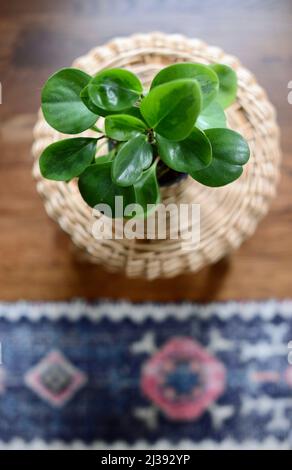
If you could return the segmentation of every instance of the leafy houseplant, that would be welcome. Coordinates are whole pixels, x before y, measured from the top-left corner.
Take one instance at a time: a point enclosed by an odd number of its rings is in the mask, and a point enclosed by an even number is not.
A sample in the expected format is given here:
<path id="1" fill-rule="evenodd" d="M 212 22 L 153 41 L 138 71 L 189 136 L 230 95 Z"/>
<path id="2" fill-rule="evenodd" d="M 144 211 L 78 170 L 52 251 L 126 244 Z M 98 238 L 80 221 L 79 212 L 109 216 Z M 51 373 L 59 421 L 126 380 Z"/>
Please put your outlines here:
<path id="1" fill-rule="evenodd" d="M 232 69 L 223 64 L 205 65 L 194 63 L 178 63 L 162 69 L 154 78 L 148 91 L 144 90 L 138 77 L 128 70 L 115 68 L 103 70 L 93 77 L 78 69 L 68 68 L 58 71 L 47 80 L 42 92 L 42 108 L 45 119 L 52 127 L 65 134 L 78 134 L 89 129 L 96 131 L 96 137 L 78 137 L 61 140 L 50 145 L 44 150 L 40 158 L 40 171 L 45 178 L 67 182 L 78 176 L 79 191 L 84 200 L 92 207 L 100 203 L 109 204 L 114 218 L 121 215 L 115 213 L 115 196 L 123 196 L 124 207 L 129 204 L 139 204 L 140 210 L 133 211 L 132 216 L 148 216 L 149 206 L 160 202 L 160 185 L 172 183 L 187 174 L 203 185 L 214 187 L 226 185 L 237 179 L 242 174 L 243 166 L 249 159 L 249 146 L 241 135 L 227 128 L 224 109 L 235 101 L 237 89 L 237 77 Z M 107 150 L 103 156 L 97 156 L 97 152 L 106 142 Z M 103 130 L 95 125 L 100 116 L 104 118 Z"/>

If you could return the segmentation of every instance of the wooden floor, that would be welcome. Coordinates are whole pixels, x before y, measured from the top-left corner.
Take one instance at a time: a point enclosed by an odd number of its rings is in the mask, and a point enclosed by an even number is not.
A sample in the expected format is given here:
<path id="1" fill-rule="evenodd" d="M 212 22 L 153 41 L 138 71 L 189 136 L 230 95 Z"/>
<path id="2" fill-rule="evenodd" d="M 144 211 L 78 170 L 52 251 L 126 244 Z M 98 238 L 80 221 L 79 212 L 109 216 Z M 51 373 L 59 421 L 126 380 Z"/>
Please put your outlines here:
<path id="1" fill-rule="evenodd" d="M 244 0 L 236 2 L 229 0 L 207 0 L 203 2 L 187 0 L 99 0 L 72 1 L 62 0 L 10 0 L 0 5 L 0 78 L 2 85 L 0 163 L 1 178 L 0 197 L 0 300 L 30 299 L 64 299 L 83 296 L 89 298 L 105 297 L 138 300 L 161 300 L 195 299 L 202 301 L 229 299 L 253 299 L 292 296 L 292 105 L 287 104 L 288 83 L 292 78 L 292 0 Z M 260 83 L 264 86 L 277 109 L 282 132 L 283 166 L 279 191 L 268 215 L 260 225 L 255 235 L 231 257 L 194 275 L 185 275 L 172 280 L 148 282 L 141 280 L 129 280 L 124 277 L 106 273 L 103 269 L 80 261 L 68 237 L 47 217 L 31 176 L 31 132 L 40 99 L 40 90 L 48 75 L 60 67 L 70 65 L 73 59 L 114 36 L 152 30 L 183 33 L 192 37 L 196 36 L 222 47 L 228 52 L 239 56 L 242 62 L 256 74 Z"/>

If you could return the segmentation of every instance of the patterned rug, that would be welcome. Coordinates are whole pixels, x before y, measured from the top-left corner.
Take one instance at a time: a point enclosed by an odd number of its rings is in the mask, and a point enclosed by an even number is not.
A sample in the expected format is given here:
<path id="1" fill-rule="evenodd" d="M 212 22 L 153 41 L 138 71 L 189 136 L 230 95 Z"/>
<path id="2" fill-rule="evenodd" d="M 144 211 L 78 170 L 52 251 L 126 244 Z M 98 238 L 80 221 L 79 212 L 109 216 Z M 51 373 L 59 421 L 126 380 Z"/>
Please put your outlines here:
<path id="1" fill-rule="evenodd" d="M 95 448 L 99 449 L 128 448 L 180 449 L 265 448 L 292 449 L 292 301 L 252 303 L 233 302 L 207 305 L 187 304 L 137 304 L 104 302 L 90 303 L 75 301 L 67 303 L 0 303 L 0 448 L 8 449 L 15 448 Z"/>

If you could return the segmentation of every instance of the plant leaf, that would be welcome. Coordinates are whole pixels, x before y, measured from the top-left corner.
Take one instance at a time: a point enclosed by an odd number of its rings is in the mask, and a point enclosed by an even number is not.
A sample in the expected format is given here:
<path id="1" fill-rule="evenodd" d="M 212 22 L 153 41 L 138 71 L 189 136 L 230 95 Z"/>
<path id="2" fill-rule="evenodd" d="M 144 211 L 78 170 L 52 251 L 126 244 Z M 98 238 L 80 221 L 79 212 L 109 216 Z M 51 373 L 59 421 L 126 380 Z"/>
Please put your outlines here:
<path id="1" fill-rule="evenodd" d="M 109 162 L 113 160 L 116 152 L 116 149 L 114 149 L 108 152 L 108 153 L 104 155 L 96 156 L 95 161 L 96 164 L 100 164 Z"/>
<path id="2" fill-rule="evenodd" d="M 158 148 L 159 154 L 163 162 L 170 168 L 179 172 L 191 174 L 208 166 L 212 159 L 212 149 L 209 141 L 203 132 L 196 128 L 194 128 L 190 135 L 185 140 L 177 142 L 172 142 L 158 135 L 157 136 Z"/>
<path id="3" fill-rule="evenodd" d="M 119 114 L 122 112 L 120 111 L 108 111 L 99 107 L 94 104 L 90 98 L 88 90 L 88 85 L 81 91 L 80 96 L 86 107 L 94 113 L 99 116 L 105 117 L 111 115 Z M 122 113 L 125 114 L 134 116 L 140 119 L 142 118 L 139 107 L 133 106 L 131 107 L 123 110 Z"/>
<path id="4" fill-rule="evenodd" d="M 111 113 L 109 112 L 104 110 L 95 105 L 90 98 L 89 93 L 89 89 L 88 85 L 81 90 L 80 94 L 80 98 L 81 98 L 83 102 L 90 111 L 99 116 L 105 116 Z"/>
<path id="5" fill-rule="evenodd" d="M 78 138 L 66 139 L 53 143 L 46 148 L 41 155 L 39 162 L 41 174 L 46 178 L 59 181 L 67 181 L 81 174 L 87 166 L 89 166 L 94 159 L 97 139 L 81 137 Z"/>
<path id="6" fill-rule="evenodd" d="M 215 187 L 225 185 L 237 179 L 241 175 L 243 170 L 242 166 L 248 161 L 250 154 L 248 144 L 242 136 L 236 132 L 229 129 L 210 129 L 205 131 L 205 133 L 211 144 L 212 148 L 212 160 L 210 165 L 205 169 L 196 172 L 191 175 L 194 179 L 207 186 Z"/>
<path id="7" fill-rule="evenodd" d="M 143 170 L 150 166 L 152 159 L 152 148 L 145 135 L 138 135 L 122 145 L 113 162 L 112 171 L 112 177 L 114 182 L 119 185 L 124 187 L 133 185 L 141 175 Z"/>
<path id="8" fill-rule="evenodd" d="M 133 187 L 124 188 L 115 184 L 112 180 L 111 175 L 111 170 L 112 162 L 106 162 L 106 163 L 90 165 L 80 176 L 78 184 L 81 195 L 85 201 L 89 206 L 94 207 L 98 204 L 106 204 L 111 208 L 113 217 L 123 217 L 121 213 L 116 211 L 115 203 L 117 196 L 123 196 L 123 201 L 122 212 L 128 204 L 135 204 L 135 193 Z"/>
<path id="9" fill-rule="evenodd" d="M 62 133 L 71 134 L 77 134 L 89 128 L 95 124 L 97 117 L 85 105 L 80 97 L 80 92 L 87 84 L 92 77 L 77 69 L 71 68 L 66 68 L 57 72 L 49 78 L 43 88 L 41 97 L 42 103 L 42 111 L 47 122 L 54 128 Z"/>
<path id="10" fill-rule="evenodd" d="M 160 201 L 160 191 L 158 183 L 156 174 L 156 170 L 157 162 L 154 162 L 149 169 L 143 172 L 140 178 L 135 182 L 134 188 L 136 199 L 136 203 L 140 205 L 143 209 L 143 212 L 135 214 L 139 217 L 147 217 L 153 212 L 154 208 L 147 207 L 147 205 L 157 205 Z"/>
<path id="11" fill-rule="evenodd" d="M 116 68 L 102 71 L 97 74 L 90 82 L 88 86 L 88 92 L 90 99 L 93 103 L 97 107 L 107 111 L 120 111 L 128 108 L 134 105 L 134 104 L 140 96 L 143 90 L 142 85 L 138 77 L 128 70 L 120 69 Z"/>
<path id="12" fill-rule="evenodd" d="M 105 118 L 105 129 L 106 135 L 112 139 L 119 141 L 126 141 L 140 134 L 145 132 L 147 128 L 145 124 L 139 119 L 133 116 L 128 115 L 124 114 L 115 115 L 109 116 Z"/>
<path id="13" fill-rule="evenodd" d="M 158 86 L 152 89 L 146 97 L 142 100 L 140 108 L 141 112 L 149 126 L 155 129 L 157 133 L 170 140 L 178 141 L 184 139 L 191 131 L 200 112 L 201 106 L 201 93 L 200 88 L 195 80 L 187 79 L 179 79 Z"/>
<path id="14" fill-rule="evenodd" d="M 209 67 L 217 74 L 219 81 L 219 91 L 218 95 L 216 99 L 223 108 L 227 108 L 229 106 L 235 101 L 237 92 L 237 76 L 234 70 L 228 66 L 223 64 L 213 64 Z"/>
<path id="15" fill-rule="evenodd" d="M 157 86 L 170 81 L 180 79 L 195 79 L 199 84 L 201 89 L 203 102 L 202 103 L 202 108 L 204 108 L 210 104 L 217 95 L 219 88 L 219 82 L 216 73 L 206 65 L 195 63 L 190 63 L 186 62 L 186 63 L 173 64 L 161 70 L 154 78 L 151 84 L 151 89 Z"/>
<path id="16" fill-rule="evenodd" d="M 196 126 L 202 130 L 213 128 L 226 128 L 226 117 L 223 109 L 221 105 L 217 101 L 213 101 L 210 105 L 201 112 L 196 122 Z"/>

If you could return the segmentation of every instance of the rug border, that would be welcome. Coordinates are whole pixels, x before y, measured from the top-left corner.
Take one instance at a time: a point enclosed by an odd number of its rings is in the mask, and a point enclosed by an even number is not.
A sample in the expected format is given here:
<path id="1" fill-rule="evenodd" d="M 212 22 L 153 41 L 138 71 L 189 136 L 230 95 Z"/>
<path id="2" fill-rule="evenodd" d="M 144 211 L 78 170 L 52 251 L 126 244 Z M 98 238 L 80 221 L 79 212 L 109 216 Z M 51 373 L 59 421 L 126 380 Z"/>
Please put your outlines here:
<path id="1" fill-rule="evenodd" d="M 55 440 L 50 443 L 47 443 L 41 439 L 35 439 L 30 442 L 27 442 L 20 438 L 14 438 L 8 442 L 4 442 L 0 440 L 0 450 L 94 450 L 183 450 L 291 450 L 291 443 L 290 439 L 282 441 L 274 437 L 270 437 L 260 442 L 253 440 L 246 440 L 240 443 L 230 437 L 219 443 L 208 439 L 198 443 L 194 443 L 190 440 L 182 440 L 175 444 L 165 439 L 161 439 L 152 444 L 147 443 L 146 441 L 140 440 L 132 445 L 130 445 L 123 441 L 116 441 L 115 443 L 109 444 L 103 441 L 95 441 L 91 444 L 86 444 L 79 440 L 75 440 L 69 443 L 59 440 Z"/>
<path id="2" fill-rule="evenodd" d="M 163 303 L 159 302 L 141 302 L 135 303 L 123 300 L 115 301 L 104 299 L 92 302 L 79 299 L 74 299 L 70 301 L 30 301 L 0 302 L 0 318 L 13 322 L 17 321 L 22 318 L 26 318 L 32 321 L 36 321 L 45 318 L 55 321 L 65 318 L 73 322 L 85 317 L 94 322 L 98 322 L 105 318 L 116 322 L 127 319 L 139 324 L 149 318 L 158 321 L 163 321 L 168 318 L 172 318 L 183 321 L 193 316 L 197 316 L 206 321 L 215 316 L 224 321 L 238 315 L 242 320 L 249 321 L 256 317 L 266 320 L 270 320 L 280 315 L 285 319 L 292 319 L 292 300 L 288 299 L 280 300 L 271 299 L 264 301 L 238 301 L 214 302 L 207 304 L 192 302 Z M 178 306 L 181 310 L 178 318 L 177 311 Z"/>

